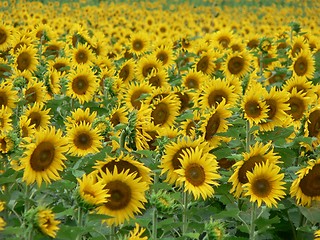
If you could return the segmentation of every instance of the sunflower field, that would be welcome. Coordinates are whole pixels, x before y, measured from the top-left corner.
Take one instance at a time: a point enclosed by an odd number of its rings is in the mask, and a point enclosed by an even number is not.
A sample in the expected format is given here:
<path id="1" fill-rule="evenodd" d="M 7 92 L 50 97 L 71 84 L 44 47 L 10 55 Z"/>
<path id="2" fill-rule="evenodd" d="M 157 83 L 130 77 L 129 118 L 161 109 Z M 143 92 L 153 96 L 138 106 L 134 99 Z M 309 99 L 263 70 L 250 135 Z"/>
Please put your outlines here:
<path id="1" fill-rule="evenodd" d="M 268 1 L 221 0 L 189 1 L 176 0 L 146 1 L 41 1 L 9 0 L 0 3 L 0 240 L 43 240 L 47 239 L 76 240 L 200 239 L 204 240 L 245 239 L 299 240 L 320 239 L 320 33 L 319 2 L 286 0 Z"/>

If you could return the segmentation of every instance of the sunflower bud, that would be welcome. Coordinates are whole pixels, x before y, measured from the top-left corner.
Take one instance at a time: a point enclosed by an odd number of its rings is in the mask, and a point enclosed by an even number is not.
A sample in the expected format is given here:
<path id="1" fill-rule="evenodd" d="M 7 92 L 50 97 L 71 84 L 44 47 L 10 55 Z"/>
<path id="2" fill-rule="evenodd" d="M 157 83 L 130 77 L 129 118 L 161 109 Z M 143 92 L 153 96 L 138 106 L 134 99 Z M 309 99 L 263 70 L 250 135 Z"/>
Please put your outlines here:
<path id="1" fill-rule="evenodd" d="M 163 214 L 172 214 L 175 209 L 176 209 L 177 205 L 175 202 L 175 200 L 171 197 L 169 193 L 163 190 L 161 190 L 157 192 L 153 191 L 150 197 L 150 204 L 156 207 L 159 212 Z"/>
<path id="2" fill-rule="evenodd" d="M 205 230 L 207 234 L 207 239 L 213 239 L 220 240 L 225 239 L 227 235 L 225 231 L 225 227 L 223 223 L 222 222 L 218 220 L 214 220 L 210 219 L 210 221 L 206 223 L 205 224 Z"/>

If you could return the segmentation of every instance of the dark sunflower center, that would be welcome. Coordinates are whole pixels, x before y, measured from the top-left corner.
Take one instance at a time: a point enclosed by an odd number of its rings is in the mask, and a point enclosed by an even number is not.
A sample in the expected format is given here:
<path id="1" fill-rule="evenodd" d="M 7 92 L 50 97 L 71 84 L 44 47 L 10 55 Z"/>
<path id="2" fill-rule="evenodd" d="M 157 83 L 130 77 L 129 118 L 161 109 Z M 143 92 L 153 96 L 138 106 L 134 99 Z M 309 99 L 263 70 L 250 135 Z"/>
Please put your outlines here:
<path id="1" fill-rule="evenodd" d="M 188 94 L 186 93 L 178 92 L 176 93 L 180 101 L 180 109 L 179 111 L 181 112 L 189 107 L 190 98 Z"/>
<path id="2" fill-rule="evenodd" d="M 67 65 L 63 63 L 59 62 L 58 62 L 54 64 L 53 67 L 55 69 L 60 72 L 61 72 L 65 71 L 62 69 L 65 68 Z"/>
<path id="3" fill-rule="evenodd" d="M 33 125 L 34 123 L 34 126 L 37 130 L 39 126 L 40 126 L 42 118 L 42 115 L 38 112 L 32 112 L 30 113 L 28 118 L 32 119 L 30 121 L 30 125 Z"/>
<path id="4" fill-rule="evenodd" d="M 302 49 L 302 46 L 298 44 L 295 44 L 293 47 L 291 52 L 293 57 L 294 57 L 299 54 L 299 53 Z"/>
<path id="5" fill-rule="evenodd" d="M 50 142 L 41 142 L 36 148 L 31 155 L 30 159 L 30 163 L 31 167 L 34 171 L 45 171 L 50 166 L 54 159 L 55 155 L 55 146 Z"/>
<path id="6" fill-rule="evenodd" d="M 130 69 L 128 65 L 124 65 L 126 66 L 122 67 L 121 71 L 119 73 L 119 78 L 121 78 L 123 82 L 126 81 L 126 80 L 128 77 L 130 73 Z"/>
<path id="7" fill-rule="evenodd" d="M 261 108 L 258 102 L 254 101 L 248 101 L 245 105 L 244 110 L 245 108 L 245 112 L 249 118 L 250 117 L 255 118 L 260 116 L 261 112 Z"/>
<path id="8" fill-rule="evenodd" d="M 218 113 L 214 113 L 209 119 L 206 126 L 205 139 L 207 141 L 213 138 L 219 128 L 221 122 L 220 117 Z"/>
<path id="9" fill-rule="evenodd" d="M 153 64 L 146 64 L 142 69 L 142 73 L 144 77 L 146 77 L 151 73 L 153 69 L 156 69 L 156 66 Z"/>
<path id="10" fill-rule="evenodd" d="M 215 90 L 211 92 L 208 97 L 208 103 L 210 107 L 217 107 L 218 104 L 222 102 L 223 99 L 226 99 L 226 103 L 228 99 L 227 96 L 227 95 L 224 91 L 220 90 Z"/>
<path id="11" fill-rule="evenodd" d="M 17 58 L 17 69 L 22 72 L 23 71 L 28 69 L 31 64 L 32 57 L 31 57 L 29 53 L 25 52 L 22 52 Z"/>
<path id="12" fill-rule="evenodd" d="M 298 76 L 304 76 L 306 73 L 308 69 L 308 64 L 307 59 L 306 59 L 303 57 L 299 57 L 295 62 L 293 67 L 295 72 Z"/>
<path id="13" fill-rule="evenodd" d="M 308 126 L 309 136 L 315 137 L 318 136 L 318 135 L 320 131 L 320 110 L 314 110 L 309 116 L 309 120 L 307 122 Z"/>
<path id="14" fill-rule="evenodd" d="M 119 124 L 120 122 L 120 117 L 118 113 L 114 113 L 111 118 L 110 121 L 113 127 Z"/>
<path id="15" fill-rule="evenodd" d="M 259 154 L 251 157 L 246 161 L 243 164 L 240 168 L 238 172 L 238 179 L 240 183 L 244 184 L 248 182 L 248 179 L 246 175 L 248 171 L 252 172 L 256 164 L 257 164 L 261 163 L 265 161 L 264 157 Z"/>
<path id="16" fill-rule="evenodd" d="M 132 46 L 135 51 L 141 51 L 142 50 L 144 45 L 142 41 L 140 40 L 137 40 L 133 41 L 133 42 Z"/>
<path id="17" fill-rule="evenodd" d="M 161 87 L 161 80 L 159 76 L 157 75 L 153 76 L 152 75 L 149 79 L 149 84 L 156 87 Z"/>
<path id="18" fill-rule="evenodd" d="M 16 54 L 19 49 L 24 46 L 25 46 L 27 45 L 23 42 L 18 42 L 20 43 L 17 43 L 13 49 L 14 50 L 14 54 Z"/>
<path id="19" fill-rule="evenodd" d="M 171 162 L 172 166 L 174 170 L 179 169 L 180 169 L 182 165 L 181 164 L 179 159 L 180 159 L 181 156 L 182 158 L 183 152 L 187 149 L 191 149 L 191 147 L 181 147 L 173 156 Z"/>
<path id="20" fill-rule="evenodd" d="M 302 118 L 305 109 L 305 105 L 302 99 L 297 97 L 291 97 L 288 102 L 290 107 L 290 109 L 287 113 L 292 115 L 292 116 L 294 120 L 298 120 Z"/>
<path id="21" fill-rule="evenodd" d="M 5 31 L 2 29 L 0 29 L 0 45 L 6 42 L 7 39 L 7 35 L 6 31 Z"/>
<path id="22" fill-rule="evenodd" d="M 188 182 L 189 182 L 194 186 L 198 186 L 202 185 L 205 181 L 205 172 L 202 166 L 198 164 L 195 163 L 188 165 L 185 171 L 185 176 Z"/>
<path id="23" fill-rule="evenodd" d="M 197 64 L 197 69 L 198 73 L 200 71 L 204 73 L 206 73 L 209 67 L 209 60 L 208 56 L 203 56 L 199 61 Z"/>
<path id="24" fill-rule="evenodd" d="M 35 103 L 37 99 L 37 93 L 35 88 L 34 87 L 30 87 L 32 88 L 27 89 L 25 93 L 25 96 L 27 103 Z"/>
<path id="25" fill-rule="evenodd" d="M 315 197 L 320 196 L 320 165 L 318 164 L 316 164 L 308 173 L 308 174 L 301 179 L 299 186 L 301 189 L 302 193 L 309 197 Z"/>
<path id="26" fill-rule="evenodd" d="M 114 172 L 115 165 L 117 168 L 118 173 L 120 173 L 123 171 L 127 171 L 129 168 L 129 174 L 136 173 L 136 177 L 134 178 L 138 178 L 141 176 L 139 171 L 138 167 L 137 167 L 131 163 L 127 161 L 123 160 L 121 160 L 117 161 L 113 160 L 109 162 L 103 165 L 104 166 L 100 169 L 105 173 L 107 168 L 111 174 L 112 173 Z"/>
<path id="27" fill-rule="evenodd" d="M 139 99 L 142 94 L 144 94 L 148 93 L 140 89 L 136 90 L 132 95 L 130 101 L 132 105 L 135 109 L 140 109 L 141 107 L 141 100 L 139 100 Z"/>
<path id="28" fill-rule="evenodd" d="M 152 111 L 151 116 L 155 125 L 162 125 L 166 123 L 169 117 L 169 108 L 167 104 L 166 103 L 160 102 L 160 103 L 156 105 L 154 110 Z"/>
<path id="29" fill-rule="evenodd" d="M 191 130 L 195 129 L 196 126 L 194 121 L 190 121 L 187 125 L 186 130 L 186 135 L 190 136 L 191 134 Z"/>
<path id="30" fill-rule="evenodd" d="M 156 56 L 157 59 L 161 61 L 164 65 L 167 63 L 169 58 L 166 52 L 162 51 L 160 52 L 158 52 Z"/>
<path id="31" fill-rule="evenodd" d="M 112 210 L 121 210 L 125 208 L 130 204 L 131 200 L 131 188 L 125 183 L 121 181 L 117 180 L 110 182 L 106 184 L 105 189 L 109 189 L 108 194 L 110 194 L 110 198 L 109 196 L 108 201 L 105 205 L 106 207 Z"/>
<path id="32" fill-rule="evenodd" d="M 72 88 L 75 93 L 79 95 L 83 95 L 86 94 L 87 90 L 89 87 L 88 78 L 87 80 L 86 76 L 77 76 L 77 77 L 73 79 L 72 84 Z"/>
<path id="33" fill-rule="evenodd" d="M 271 187 L 269 181 L 265 179 L 256 179 L 252 184 L 252 190 L 255 195 L 262 198 L 265 197 L 266 197 L 270 194 L 271 190 Z"/>
<path id="34" fill-rule="evenodd" d="M 75 58 L 76 62 L 80 64 L 81 63 L 86 63 L 88 60 L 88 55 L 86 51 L 84 50 L 80 50 L 76 53 Z"/>
<path id="35" fill-rule="evenodd" d="M 267 107 L 268 105 L 268 111 L 267 113 L 268 117 L 266 117 L 270 120 L 272 120 L 276 114 L 277 108 L 277 103 L 276 101 L 271 99 L 267 99 L 266 101 Z"/>
<path id="36" fill-rule="evenodd" d="M 8 102 L 8 98 L 6 94 L 4 92 L 0 92 L 0 107 L 5 106 L 7 106 Z"/>
<path id="37" fill-rule="evenodd" d="M 22 138 L 27 137 L 28 137 L 29 133 L 28 128 L 25 126 L 24 125 L 21 129 L 21 136 Z"/>
<path id="38" fill-rule="evenodd" d="M 74 140 L 74 143 L 76 147 L 81 149 L 85 150 L 91 147 L 92 145 L 92 141 L 93 141 L 91 137 L 88 133 L 84 132 L 85 133 L 81 133 L 76 136 Z"/>
<path id="39" fill-rule="evenodd" d="M 259 41 L 257 39 L 254 39 L 250 40 L 247 44 L 247 46 L 251 49 L 257 48 L 259 45 Z"/>
<path id="40" fill-rule="evenodd" d="M 228 69 L 230 73 L 236 75 L 238 74 L 243 70 L 244 66 L 244 59 L 242 57 L 236 56 L 234 57 L 233 57 L 229 60 L 228 65 Z"/>
<path id="41" fill-rule="evenodd" d="M 2 138 L 1 140 L 0 138 L 0 148 L 2 152 L 6 152 L 7 150 L 7 143 L 5 139 L 6 138 Z"/>
<path id="42" fill-rule="evenodd" d="M 219 43 L 223 48 L 227 48 L 230 42 L 230 39 L 228 38 L 221 38 L 219 39 Z"/>
<path id="43" fill-rule="evenodd" d="M 189 89 L 198 89 L 199 87 L 199 81 L 197 79 L 191 78 L 187 78 L 186 81 L 186 85 L 188 88 Z"/>

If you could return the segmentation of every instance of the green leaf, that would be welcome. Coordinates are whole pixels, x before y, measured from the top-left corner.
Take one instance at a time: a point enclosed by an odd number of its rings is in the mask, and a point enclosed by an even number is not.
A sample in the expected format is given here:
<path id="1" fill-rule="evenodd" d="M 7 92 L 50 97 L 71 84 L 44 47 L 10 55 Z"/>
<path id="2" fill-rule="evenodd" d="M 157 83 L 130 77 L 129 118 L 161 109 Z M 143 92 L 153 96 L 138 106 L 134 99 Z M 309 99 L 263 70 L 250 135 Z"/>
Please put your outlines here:
<path id="1" fill-rule="evenodd" d="M 319 223 L 320 221 L 320 210 L 319 206 L 313 207 L 305 207 L 299 206 L 300 211 L 307 219 L 308 220 L 313 224 Z"/>
<path id="2" fill-rule="evenodd" d="M 99 223 L 103 220 L 111 218 L 111 216 L 109 216 L 102 214 L 90 214 L 87 216 L 87 220 L 90 221 L 99 221 Z"/>

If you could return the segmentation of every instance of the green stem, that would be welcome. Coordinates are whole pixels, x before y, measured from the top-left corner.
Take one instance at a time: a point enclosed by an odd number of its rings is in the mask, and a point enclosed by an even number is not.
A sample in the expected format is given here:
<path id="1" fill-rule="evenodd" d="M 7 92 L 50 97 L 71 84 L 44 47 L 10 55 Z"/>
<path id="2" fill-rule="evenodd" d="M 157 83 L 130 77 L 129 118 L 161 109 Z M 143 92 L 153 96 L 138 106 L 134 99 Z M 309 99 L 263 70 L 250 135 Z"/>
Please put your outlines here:
<path id="1" fill-rule="evenodd" d="M 245 146 L 246 148 L 246 152 L 249 152 L 250 149 L 249 149 L 251 141 L 250 126 L 250 125 L 249 121 L 246 121 L 246 146 Z"/>
<path id="2" fill-rule="evenodd" d="M 83 225 L 83 212 L 81 208 L 82 207 L 78 207 L 77 218 L 77 225 L 78 227 L 82 227 Z M 76 239 L 79 240 L 83 239 L 82 238 L 82 233 L 79 233 Z"/>
<path id="3" fill-rule="evenodd" d="M 182 230 L 182 236 L 184 236 L 187 231 L 188 222 L 186 221 L 188 221 L 187 216 L 188 203 L 188 199 L 187 197 L 188 195 L 186 191 L 184 191 L 183 194 L 183 208 L 182 223 L 183 221 Z"/>
<path id="4" fill-rule="evenodd" d="M 125 141 L 126 135 L 127 134 L 125 129 L 123 130 L 122 131 L 120 137 L 120 141 L 119 145 L 120 143 L 120 148 L 123 149 L 124 149 L 125 145 Z"/>
<path id="5" fill-rule="evenodd" d="M 152 228 L 152 239 L 155 240 L 157 239 L 157 210 L 155 206 L 153 213 L 153 214 L 152 225 L 153 223 Z"/>
<path id="6" fill-rule="evenodd" d="M 115 232 L 115 227 L 116 226 L 112 225 L 111 226 L 110 233 L 111 231 L 110 236 L 110 240 L 115 240 L 115 236 L 116 230 Z"/>
<path id="7" fill-rule="evenodd" d="M 255 228 L 255 223 L 254 223 L 256 219 L 256 205 L 254 201 L 252 204 L 251 212 L 250 225 L 250 229 L 249 234 L 250 240 L 255 240 L 256 235 Z"/>

